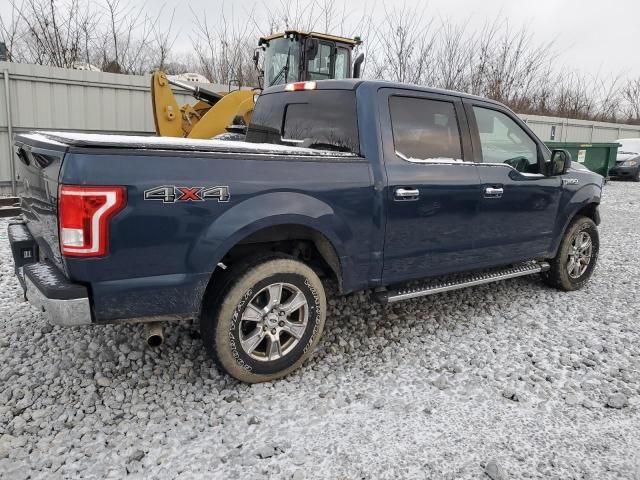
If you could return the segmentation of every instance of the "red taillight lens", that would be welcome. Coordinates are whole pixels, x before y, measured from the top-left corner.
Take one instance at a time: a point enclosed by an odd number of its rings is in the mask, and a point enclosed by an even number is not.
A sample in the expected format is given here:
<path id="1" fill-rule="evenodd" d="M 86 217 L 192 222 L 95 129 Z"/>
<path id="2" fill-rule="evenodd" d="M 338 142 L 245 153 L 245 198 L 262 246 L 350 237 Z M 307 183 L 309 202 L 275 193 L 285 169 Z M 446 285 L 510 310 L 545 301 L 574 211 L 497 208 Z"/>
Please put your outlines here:
<path id="1" fill-rule="evenodd" d="M 58 210 L 61 252 L 67 256 L 102 256 L 108 254 L 109 226 L 109 220 L 126 205 L 126 191 L 125 187 L 102 186 L 96 187 L 60 185 L 59 189 Z"/>

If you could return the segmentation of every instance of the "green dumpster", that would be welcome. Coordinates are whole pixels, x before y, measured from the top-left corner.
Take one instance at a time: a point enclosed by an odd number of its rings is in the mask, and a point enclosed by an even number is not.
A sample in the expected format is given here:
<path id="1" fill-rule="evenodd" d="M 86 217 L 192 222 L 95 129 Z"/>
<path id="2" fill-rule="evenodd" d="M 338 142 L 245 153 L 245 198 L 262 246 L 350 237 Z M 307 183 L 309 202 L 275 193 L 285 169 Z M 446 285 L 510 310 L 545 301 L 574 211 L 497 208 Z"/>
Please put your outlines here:
<path id="1" fill-rule="evenodd" d="M 607 178 L 609 173 L 609 169 L 615 165 L 619 143 L 590 143 L 568 142 L 544 142 L 551 149 L 564 149 L 570 152 L 572 156 L 572 161 L 580 163 L 589 169 Z"/>

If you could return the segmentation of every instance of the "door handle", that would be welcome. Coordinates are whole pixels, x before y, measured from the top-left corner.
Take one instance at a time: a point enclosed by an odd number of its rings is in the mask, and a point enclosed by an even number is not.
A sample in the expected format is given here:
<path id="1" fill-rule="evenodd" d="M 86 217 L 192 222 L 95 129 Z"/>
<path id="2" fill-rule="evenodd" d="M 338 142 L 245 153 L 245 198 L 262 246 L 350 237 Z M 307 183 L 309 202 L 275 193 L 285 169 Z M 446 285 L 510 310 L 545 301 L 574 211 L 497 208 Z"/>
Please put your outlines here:
<path id="1" fill-rule="evenodd" d="M 485 198 L 501 198 L 505 190 L 501 187 L 486 187 L 484 191 L 484 194 Z"/>
<path id="2" fill-rule="evenodd" d="M 417 200 L 419 197 L 419 189 L 401 188 L 396 188 L 394 192 L 394 196 L 396 200 L 406 201 L 411 200 Z"/>

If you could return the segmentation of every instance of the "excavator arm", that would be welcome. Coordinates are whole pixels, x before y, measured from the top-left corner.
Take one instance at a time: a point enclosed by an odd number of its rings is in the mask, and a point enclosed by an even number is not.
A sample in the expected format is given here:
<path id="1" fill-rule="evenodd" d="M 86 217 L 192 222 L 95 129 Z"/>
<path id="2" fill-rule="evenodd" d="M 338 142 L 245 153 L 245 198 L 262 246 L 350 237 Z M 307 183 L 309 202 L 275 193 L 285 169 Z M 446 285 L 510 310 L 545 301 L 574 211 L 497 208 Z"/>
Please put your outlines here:
<path id="1" fill-rule="evenodd" d="M 198 139 L 208 139 L 226 132 L 226 128 L 234 123 L 239 115 L 243 119 L 245 126 L 249 124 L 254 105 L 254 90 L 239 90 L 227 93 L 216 93 L 205 89 L 180 82 L 169 80 L 164 72 L 157 71 L 152 75 L 151 92 L 155 129 L 158 136 L 193 138 Z M 199 100 L 195 105 L 187 104 L 179 106 L 171 88 L 172 84 L 189 91 Z"/>

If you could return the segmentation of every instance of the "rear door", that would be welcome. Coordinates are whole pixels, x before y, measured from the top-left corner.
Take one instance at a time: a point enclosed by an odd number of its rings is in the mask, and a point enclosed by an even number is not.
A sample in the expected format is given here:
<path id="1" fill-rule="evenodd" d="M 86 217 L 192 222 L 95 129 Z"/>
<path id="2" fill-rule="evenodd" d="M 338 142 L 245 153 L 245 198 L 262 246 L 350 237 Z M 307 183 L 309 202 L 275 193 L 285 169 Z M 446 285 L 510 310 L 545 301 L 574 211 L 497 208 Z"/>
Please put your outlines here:
<path id="1" fill-rule="evenodd" d="M 481 183 L 481 196 L 477 227 L 475 234 L 477 259 L 485 265 L 500 265 L 542 256 L 550 251 L 561 193 L 561 179 L 557 177 L 548 177 L 543 174 L 545 158 L 548 154 L 546 148 L 514 113 L 501 106 L 479 100 L 464 100 L 471 130 L 475 156 Z"/>
<path id="2" fill-rule="evenodd" d="M 460 98 L 453 96 L 398 89 L 381 89 L 379 93 L 379 105 L 385 167 L 388 181 L 386 194 L 387 214 L 384 254 L 383 281 L 387 284 L 467 269 L 473 261 L 473 233 L 480 194 L 479 175 L 472 154 L 468 128 Z"/>

